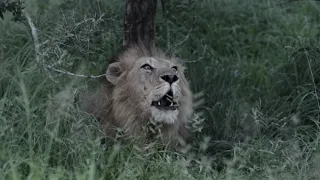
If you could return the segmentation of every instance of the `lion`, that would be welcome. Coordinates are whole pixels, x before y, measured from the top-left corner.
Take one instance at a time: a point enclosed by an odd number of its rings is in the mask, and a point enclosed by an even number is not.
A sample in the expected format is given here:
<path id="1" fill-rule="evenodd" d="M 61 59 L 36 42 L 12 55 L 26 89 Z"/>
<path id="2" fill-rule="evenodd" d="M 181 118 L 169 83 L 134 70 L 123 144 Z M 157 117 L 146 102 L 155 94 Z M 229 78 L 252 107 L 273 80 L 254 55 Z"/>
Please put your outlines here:
<path id="1" fill-rule="evenodd" d="M 190 89 L 189 84 L 184 74 L 185 68 L 177 59 L 167 57 L 159 48 L 154 48 L 148 49 L 141 45 L 132 45 L 119 55 L 115 57 L 109 65 L 106 71 L 105 82 L 101 84 L 97 92 L 85 98 L 80 108 L 100 120 L 103 131 L 107 136 L 115 137 L 117 133 L 117 129 L 121 129 L 124 134 L 129 137 L 142 137 L 150 140 L 152 135 L 156 132 L 156 137 L 160 137 L 162 142 L 168 144 L 172 147 L 183 147 L 186 143 L 186 141 L 189 136 L 187 125 L 193 113 L 192 93 Z M 152 125 L 155 127 L 151 133 Z"/>

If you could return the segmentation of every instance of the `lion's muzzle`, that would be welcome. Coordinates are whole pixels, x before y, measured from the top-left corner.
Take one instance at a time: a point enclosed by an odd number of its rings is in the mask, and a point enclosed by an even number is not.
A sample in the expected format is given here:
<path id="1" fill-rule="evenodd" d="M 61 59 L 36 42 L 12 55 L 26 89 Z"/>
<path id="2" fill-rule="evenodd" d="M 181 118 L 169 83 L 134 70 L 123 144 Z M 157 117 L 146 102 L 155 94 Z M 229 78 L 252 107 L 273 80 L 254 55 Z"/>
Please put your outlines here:
<path id="1" fill-rule="evenodd" d="M 157 108 L 157 109 L 164 110 L 176 110 L 178 107 L 177 101 L 176 103 L 173 98 L 173 93 L 171 89 L 159 100 L 157 101 L 152 101 L 151 105 Z"/>
<path id="2" fill-rule="evenodd" d="M 165 75 L 161 76 L 161 78 L 162 79 L 167 82 L 171 85 L 172 84 L 178 80 L 178 76 L 176 75 Z"/>

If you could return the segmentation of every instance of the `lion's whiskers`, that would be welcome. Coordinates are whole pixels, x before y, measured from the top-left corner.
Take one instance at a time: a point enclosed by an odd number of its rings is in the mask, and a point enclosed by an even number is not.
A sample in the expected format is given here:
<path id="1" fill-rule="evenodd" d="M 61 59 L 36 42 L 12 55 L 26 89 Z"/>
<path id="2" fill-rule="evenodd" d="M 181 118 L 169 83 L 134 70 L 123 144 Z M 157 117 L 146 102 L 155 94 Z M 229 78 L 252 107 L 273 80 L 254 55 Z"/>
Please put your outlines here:
<path id="1" fill-rule="evenodd" d="M 168 94 L 164 95 L 169 98 L 173 99 L 173 96 L 172 96 Z"/>
<path id="2" fill-rule="evenodd" d="M 167 97 L 166 96 L 166 100 L 167 100 L 172 103 L 173 103 L 173 100 Z"/>

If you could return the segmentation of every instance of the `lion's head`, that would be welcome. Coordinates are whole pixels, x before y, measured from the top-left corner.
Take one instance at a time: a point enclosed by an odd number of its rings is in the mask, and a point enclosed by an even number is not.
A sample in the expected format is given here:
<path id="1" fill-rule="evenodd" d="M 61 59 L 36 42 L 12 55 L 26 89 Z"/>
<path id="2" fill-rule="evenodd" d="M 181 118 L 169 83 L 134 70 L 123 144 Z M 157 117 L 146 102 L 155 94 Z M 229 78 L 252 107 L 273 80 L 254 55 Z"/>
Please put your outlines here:
<path id="1" fill-rule="evenodd" d="M 110 129 L 110 126 L 123 128 L 124 131 L 130 136 L 139 134 L 150 120 L 163 124 L 161 132 L 166 142 L 176 138 L 183 137 L 187 134 L 185 127 L 192 113 L 192 94 L 184 74 L 185 68 L 176 60 L 165 56 L 158 50 L 147 51 L 146 49 L 139 46 L 135 46 L 128 49 L 114 60 L 108 67 L 106 73 L 106 78 L 108 82 L 108 88 L 103 90 L 107 97 L 108 101 L 107 105 L 109 110 L 101 116 L 107 116 L 102 123 L 105 129 Z M 105 96 L 101 96 L 100 101 Z"/>

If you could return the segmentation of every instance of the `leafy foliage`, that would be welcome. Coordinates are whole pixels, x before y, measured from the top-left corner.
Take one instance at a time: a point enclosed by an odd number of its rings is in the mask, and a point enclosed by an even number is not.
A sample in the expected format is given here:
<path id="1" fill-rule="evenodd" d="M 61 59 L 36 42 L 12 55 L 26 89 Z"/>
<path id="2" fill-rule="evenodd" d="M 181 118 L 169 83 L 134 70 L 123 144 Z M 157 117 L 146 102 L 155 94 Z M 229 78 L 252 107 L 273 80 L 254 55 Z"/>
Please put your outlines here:
<path id="1" fill-rule="evenodd" d="M 13 16 L 12 20 L 16 22 L 21 20 L 22 10 L 25 8 L 22 5 L 24 4 L 19 0 L 12 2 L 7 2 L 6 0 L 2 0 L 1 2 L 0 0 L 0 18 L 3 19 L 4 19 L 4 14 L 7 11 L 11 12 Z"/>

